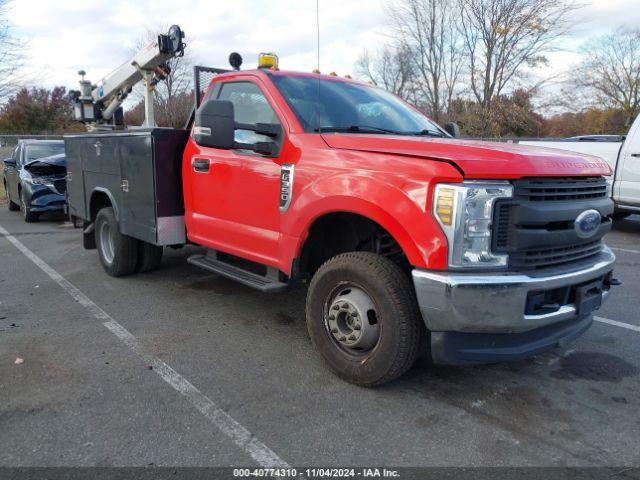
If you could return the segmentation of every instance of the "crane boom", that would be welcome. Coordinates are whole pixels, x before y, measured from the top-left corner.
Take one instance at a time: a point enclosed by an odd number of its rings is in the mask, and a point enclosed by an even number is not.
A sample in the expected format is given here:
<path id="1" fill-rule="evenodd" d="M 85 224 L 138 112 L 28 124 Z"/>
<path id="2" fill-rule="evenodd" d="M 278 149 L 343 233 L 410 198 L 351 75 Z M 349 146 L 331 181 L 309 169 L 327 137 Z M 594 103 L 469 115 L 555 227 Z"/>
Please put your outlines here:
<path id="1" fill-rule="evenodd" d="M 84 123 L 88 130 L 109 130 L 122 125 L 122 114 L 121 105 L 131 91 L 134 85 L 143 79 L 146 85 L 144 98 L 145 108 L 145 120 L 143 126 L 148 127 L 156 126 L 153 111 L 153 92 L 155 85 L 169 74 L 169 68 L 166 63 L 169 59 L 183 55 L 185 46 L 183 42 L 184 34 L 178 25 L 173 25 L 166 34 L 158 35 L 157 41 L 151 43 L 139 51 L 129 60 L 108 74 L 95 85 L 84 78 L 85 71 L 78 71 L 81 77 L 79 90 L 71 92 L 75 102 L 74 115 L 75 119 Z"/>

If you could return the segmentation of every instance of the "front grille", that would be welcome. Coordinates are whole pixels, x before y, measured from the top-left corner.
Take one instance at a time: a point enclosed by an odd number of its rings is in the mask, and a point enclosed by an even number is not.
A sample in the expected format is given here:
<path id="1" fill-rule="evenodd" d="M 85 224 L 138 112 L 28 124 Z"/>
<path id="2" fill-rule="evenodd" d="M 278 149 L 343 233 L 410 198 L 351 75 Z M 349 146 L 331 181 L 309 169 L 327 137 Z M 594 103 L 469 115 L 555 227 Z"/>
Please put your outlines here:
<path id="1" fill-rule="evenodd" d="M 543 268 L 567 264 L 585 259 L 596 255 L 602 250 L 602 238 L 611 228 L 611 216 L 613 212 L 613 202 L 607 196 L 607 185 L 604 177 L 550 177 L 548 178 L 526 178 L 514 182 L 514 197 L 510 199 L 498 200 L 495 205 L 492 247 L 494 252 L 509 254 L 509 270 L 519 271 Z M 586 240 L 578 237 L 574 224 L 576 217 L 586 209 L 596 209 L 601 213 L 602 221 L 596 234 Z"/>
<path id="2" fill-rule="evenodd" d="M 599 253 L 602 248 L 602 244 L 601 239 L 581 245 L 573 245 L 561 247 L 520 251 L 510 255 L 509 259 L 511 268 L 525 270 L 553 266 L 584 259 Z"/>
<path id="3" fill-rule="evenodd" d="M 543 177 L 524 179 L 516 182 L 515 196 L 524 199 L 531 201 L 556 201 L 579 200 L 602 198 L 606 198 L 607 194 L 607 181 L 602 177 L 568 177 L 562 178 Z"/>
<path id="4" fill-rule="evenodd" d="M 505 203 L 497 203 L 496 215 L 494 223 L 495 229 L 494 246 L 500 249 L 503 249 L 507 247 L 509 242 L 509 235 L 511 218 L 510 213 L 512 205 Z"/>

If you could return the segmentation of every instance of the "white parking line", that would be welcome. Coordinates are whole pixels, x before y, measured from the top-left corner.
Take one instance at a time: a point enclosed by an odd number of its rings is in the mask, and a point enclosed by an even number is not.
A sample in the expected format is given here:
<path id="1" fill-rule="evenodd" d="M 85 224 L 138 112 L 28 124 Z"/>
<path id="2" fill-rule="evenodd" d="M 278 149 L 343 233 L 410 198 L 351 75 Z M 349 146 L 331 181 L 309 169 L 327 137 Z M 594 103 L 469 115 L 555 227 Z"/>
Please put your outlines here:
<path id="1" fill-rule="evenodd" d="M 638 326 L 605 318 L 597 316 L 594 316 L 594 320 L 603 323 L 619 327 L 638 332 L 640 332 L 640 326 Z"/>
<path id="2" fill-rule="evenodd" d="M 105 327 L 146 362 L 153 367 L 153 371 L 169 385 L 183 396 L 203 415 L 216 427 L 256 461 L 260 466 L 268 468 L 289 468 L 288 464 L 264 444 L 257 439 L 253 434 L 224 411 L 186 379 L 161 360 L 145 351 L 135 336 L 127 330 L 77 288 L 35 254 L 0 225 L 0 233 L 11 243 L 61 287 L 73 298 L 90 312 L 92 316 L 101 321 Z"/>
<path id="3" fill-rule="evenodd" d="M 627 249 L 615 247 L 611 247 L 609 246 L 610 249 L 623 252 L 630 253 L 640 254 L 640 250 Z"/>

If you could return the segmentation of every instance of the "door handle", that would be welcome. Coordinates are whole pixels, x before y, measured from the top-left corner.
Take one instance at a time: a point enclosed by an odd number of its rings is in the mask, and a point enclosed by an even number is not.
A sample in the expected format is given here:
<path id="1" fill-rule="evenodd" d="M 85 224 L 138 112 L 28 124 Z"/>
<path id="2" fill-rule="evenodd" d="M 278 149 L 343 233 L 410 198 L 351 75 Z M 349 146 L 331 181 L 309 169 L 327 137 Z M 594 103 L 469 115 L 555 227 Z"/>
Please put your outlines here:
<path id="1" fill-rule="evenodd" d="M 207 159 L 202 159 L 198 158 L 192 160 L 192 166 L 195 172 L 204 173 L 208 172 L 210 168 L 210 161 Z"/>
<path id="2" fill-rule="evenodd" d="M 640 153 L 632 153 L 631 156 L 633 157 L 640 158 Z"/>

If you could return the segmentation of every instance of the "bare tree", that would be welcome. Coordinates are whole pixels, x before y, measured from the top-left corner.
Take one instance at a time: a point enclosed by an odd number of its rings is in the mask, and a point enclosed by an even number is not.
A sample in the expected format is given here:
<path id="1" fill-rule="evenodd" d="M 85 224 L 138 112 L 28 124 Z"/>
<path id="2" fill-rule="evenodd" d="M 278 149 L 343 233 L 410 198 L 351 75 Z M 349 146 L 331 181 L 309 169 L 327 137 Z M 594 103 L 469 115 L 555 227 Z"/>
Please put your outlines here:
<path id="1" fill-rule="evenodd" d="M 182 129 L 193 106 L 193 62 L 187 50 L 184 56 L 171 58 L 166 62 L 170 70 L 168 77 L 157 85 L 154 92 L 156 113 L 157 119 L 160 125 Z M 168 32 L 169 26 L 161 25 L 152 29 L 148 27 L 145 33 L 137 42 L 135 52 L 157 39 L 158 32 Z M 139 89 L 145 86 L 139 87 L 135 97 L 142 99 L 142 94 Z"/>
<path id="2" fill-rule="evenodd" d="M 415 73 L 418 80 L 415 84 L 421 97 L 421 102 L 435 120 L 439 121 L 448 108 L 459 84 L 459 79 L 463 64 L 463 57 L 461 53 L 460 36 L 457 30 L 454 15 L 454 2 L 446 0 L 390 0 L 387 7 L 395 38 L 404 46 L 404 50 L 411 54 L 412 62 L 415 66 Z"/>
<path id="3" fill-rule="evenodd" d="M 24 46 L 15 38 L 11 36 L 9 26 L 6 19 L 6 15 L 9 4 L 9 0 L 0 0 L 0 104 L 4 103 L 7 99 L 19 89 L 20 85 L 18 74 L 23 65 L 23 59 L 22 50 Z"/>
<path id="4" fill-rule="evenodd" d="M 546 62 L 545 53 L 553 49 L 553 42 L 567 31 L 568 27 L 567 15 L 578 7 L 570 0 L 460 0 L 460 29 L 464 40 L 465 54 L 467 58 L 470 89 L 482 111 L 485 134 L 491 134 L 490 128 L 493 102 L 498 97 L 523 74 L 525 67 L 536 67 Z"/>
<path id="5" fill-rule="evenodd" d="M 588 43 L 583 50 L 583 59 L 579 72 L 575 77 L 576 85 L 589 92 L 595 94 L 596 106 L 600 107 L 604 104 L 622 110 L 625 116 L 625 126 L 628 127 L 636 116 L 640 113 L 640 29 L 632 30 L 625 30 L 621 29 L 611 34 L 603 36 Z"/>
<path id="6" fill-rule="evenodd" d="M 405 99 L 409 100 L 414 71 L 411 54 L 406 46 L 394 47 L 386 44 L 379 53 L 372 55 L 367 51 L 364 51 L 357 61 L 356 66 L 357 73 L 373 83 Z"/>

